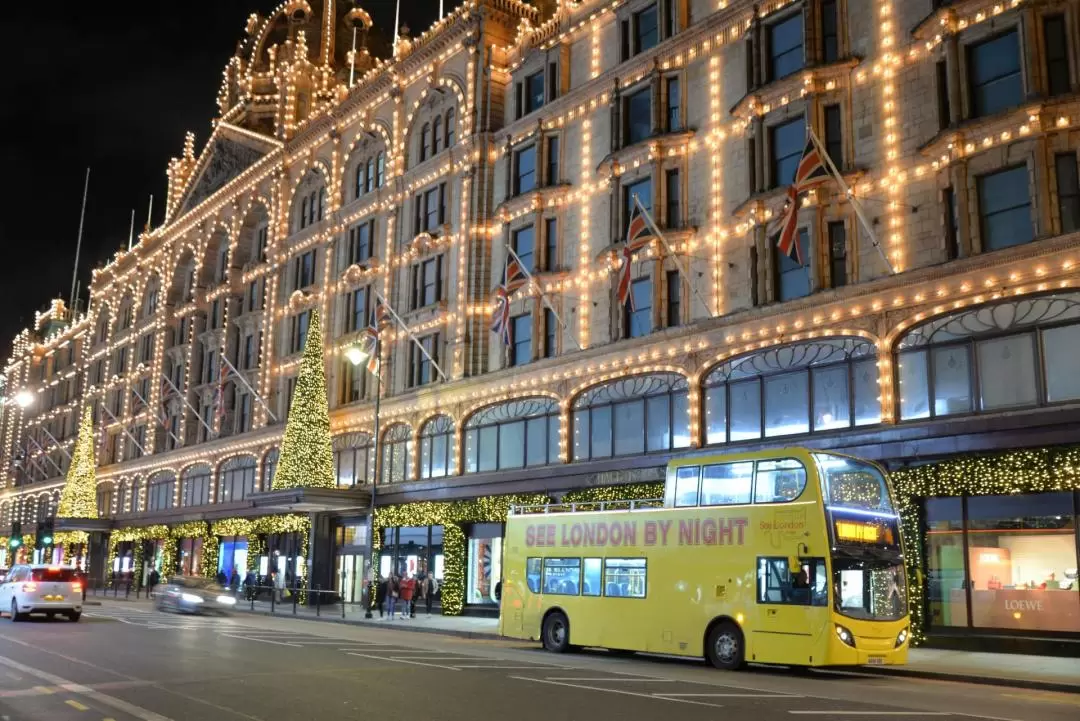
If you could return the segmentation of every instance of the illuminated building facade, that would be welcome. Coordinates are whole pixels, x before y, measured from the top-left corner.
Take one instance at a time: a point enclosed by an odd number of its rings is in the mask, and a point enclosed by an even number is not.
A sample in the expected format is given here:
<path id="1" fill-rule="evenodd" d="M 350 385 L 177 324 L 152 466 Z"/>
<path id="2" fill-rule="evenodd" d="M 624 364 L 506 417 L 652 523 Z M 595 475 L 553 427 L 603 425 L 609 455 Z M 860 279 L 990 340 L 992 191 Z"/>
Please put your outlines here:
<path id="1" fill-rule="evenodd" d="M 168 167 L 167 219 L 93 276 L 88 313 L 74 317 L 58 302 L 17 339 L 3 378 L 8 399 L 29 388 L 38 400 L 25 410 L 8 403 L 0 430 L 0 527 L 44 519 L 55 507 L 82 404 L 93 404 L 99 431 L 99 512 L 111 521 L 113 556 L 140 542 L 189 571 L 214 573 L 210 558 L 242 567 L 239 539 L 259 534 L 262 554 L 288 535 L 292 556 L 308 556 L 305 525 L 274 524 L 248 496 L 267 490 L 312 309 L 323 318 L 338 482 L 358 490 L 356 504 L 315 514 L 319 582 L 357 601 L 364 549 L 362 488 L 377 477 L 383 565 L 443 574 L 446 611 L 492 605 L 505 509 L 493 497 L 603 493 L 601 487 L 660 482 L 667 457 L 693 449 L 802 444 L 860 454 L 895 468 L 917 531 L 907 539 L 926 583 L 912 585 L 926 631 L 934 638 L 1043 635 L 1080 639 L 1077 538 L 1080 479 L 1064 469 L 1080 408 L 1075 359 L 1080 351 L 1080 2 L 1020 0 L 635 0 L 521 3 L 516 0 L 471 0 L 418 37 L 401 37 L 391 59 L 368 52 L 368 14 L 343 3 L 293 0 L 267 18 L 251 16 L 245 39 L 225 68 L 213 132 L 197 154 L 193 135 Z M 851 192 L 832 181 L 799 198 L 796 236 L 804 265 L 778 252 L 772 233 L 810 126 Z M 344 355 L 368 323 L 376 293 L 386 297 L 417 341 L 395 326 L 384 334 L 380 439 L 372 444 L 374 379 Z M 665 235 L 636 256 L 631 271 L 632 308 L 616 302 L 619 260 L 635 196 Z M 511 298 L 509 345 L 488 329 L 510 247 L 536 279 Z M 1007 601 L 1053 596 L 1039 619 L 1006 613 Z"/>

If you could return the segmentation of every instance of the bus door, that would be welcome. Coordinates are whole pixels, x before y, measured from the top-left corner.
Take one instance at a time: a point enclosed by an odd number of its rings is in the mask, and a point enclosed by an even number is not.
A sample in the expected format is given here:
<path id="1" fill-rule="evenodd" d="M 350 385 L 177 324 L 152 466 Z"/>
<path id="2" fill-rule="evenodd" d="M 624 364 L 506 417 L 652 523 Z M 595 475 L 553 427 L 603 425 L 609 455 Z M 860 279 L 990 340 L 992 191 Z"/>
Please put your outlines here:
<path id="1" fill-rule="evenodd" d="M 806 665 L 813 663 L 814 652 L 819 645 L 829 620 L 827 570 L 824 558 L 790 559 L 784 555 L 757 558 L 757 606 L 756 622 L 752 625 L 747 659 L 767 663 Z"/>

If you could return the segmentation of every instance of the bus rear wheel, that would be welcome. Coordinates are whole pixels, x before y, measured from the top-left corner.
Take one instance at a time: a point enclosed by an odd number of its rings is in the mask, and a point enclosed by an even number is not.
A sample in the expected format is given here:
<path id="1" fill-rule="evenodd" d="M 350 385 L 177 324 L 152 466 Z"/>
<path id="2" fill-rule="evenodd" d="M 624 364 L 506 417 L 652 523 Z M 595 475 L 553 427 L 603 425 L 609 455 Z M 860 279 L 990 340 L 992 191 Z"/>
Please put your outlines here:
<path id="1" fill-rule="evenodd" d="M 724 621 L 713 627 L 708 636 L 706 647 L 706 657 L 713 666 L 719 669 L 730 670 L 740 669 L 745 664 L 744 655 L 745 651 L 743 634 L 737 625 L 728 621 Z"/>
<path id="2" fill-rule="evenodd" d="M 567 617 L 562 612 L 554 612 L 545 617 L 542 628 L 542 640 L 544 648 L 550 652 L 563 653 L 570 649 L 569 638 L 569 625 Z"/>

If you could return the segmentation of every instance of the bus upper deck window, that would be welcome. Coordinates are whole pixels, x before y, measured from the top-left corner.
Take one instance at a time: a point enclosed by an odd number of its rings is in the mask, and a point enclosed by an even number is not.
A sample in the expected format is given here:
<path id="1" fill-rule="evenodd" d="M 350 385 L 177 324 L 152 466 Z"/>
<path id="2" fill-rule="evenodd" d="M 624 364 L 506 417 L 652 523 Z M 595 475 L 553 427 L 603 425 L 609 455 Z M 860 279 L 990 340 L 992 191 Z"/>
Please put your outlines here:
<path id="1" fill-rule="evenodd" d="M 793 459 L 785 459 L 772 461 L 758 461 L 757 466 L 756 480 L 755 503 L 769 503 L 793 501 L 801 495 L 806 485 L 806 470 L 800 461 Z"/>
<path id="2" fill-rule="evenodd" d="M 750 503 L 752 494 L 753 470 L 753 462 L 740 462 L 704 466 L 702 474 L 701 493 L 701 505 L 729 505 Z"/>
<path id="3" fill-rule="evenodd" d="M 675 497 L 675 507 L 690 507 L 698 505 L 699 467 L 692 466 L 690 467 L 681 467 L 676 470 Z"/>

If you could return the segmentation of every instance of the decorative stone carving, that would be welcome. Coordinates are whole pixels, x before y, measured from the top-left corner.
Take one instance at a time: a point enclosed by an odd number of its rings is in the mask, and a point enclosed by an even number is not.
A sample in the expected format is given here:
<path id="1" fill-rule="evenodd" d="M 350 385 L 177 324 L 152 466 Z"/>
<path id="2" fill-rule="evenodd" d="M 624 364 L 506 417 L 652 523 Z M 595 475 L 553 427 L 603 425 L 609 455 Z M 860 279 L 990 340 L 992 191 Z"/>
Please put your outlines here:
<path id="1" fill-rule="evenodd" d="M 263 156 L 262 152 L 226 138 L 218 137 L 209 151 L 209 159 L 182 208 L 183 212 L 197 205 L 256 162 Z"/>

